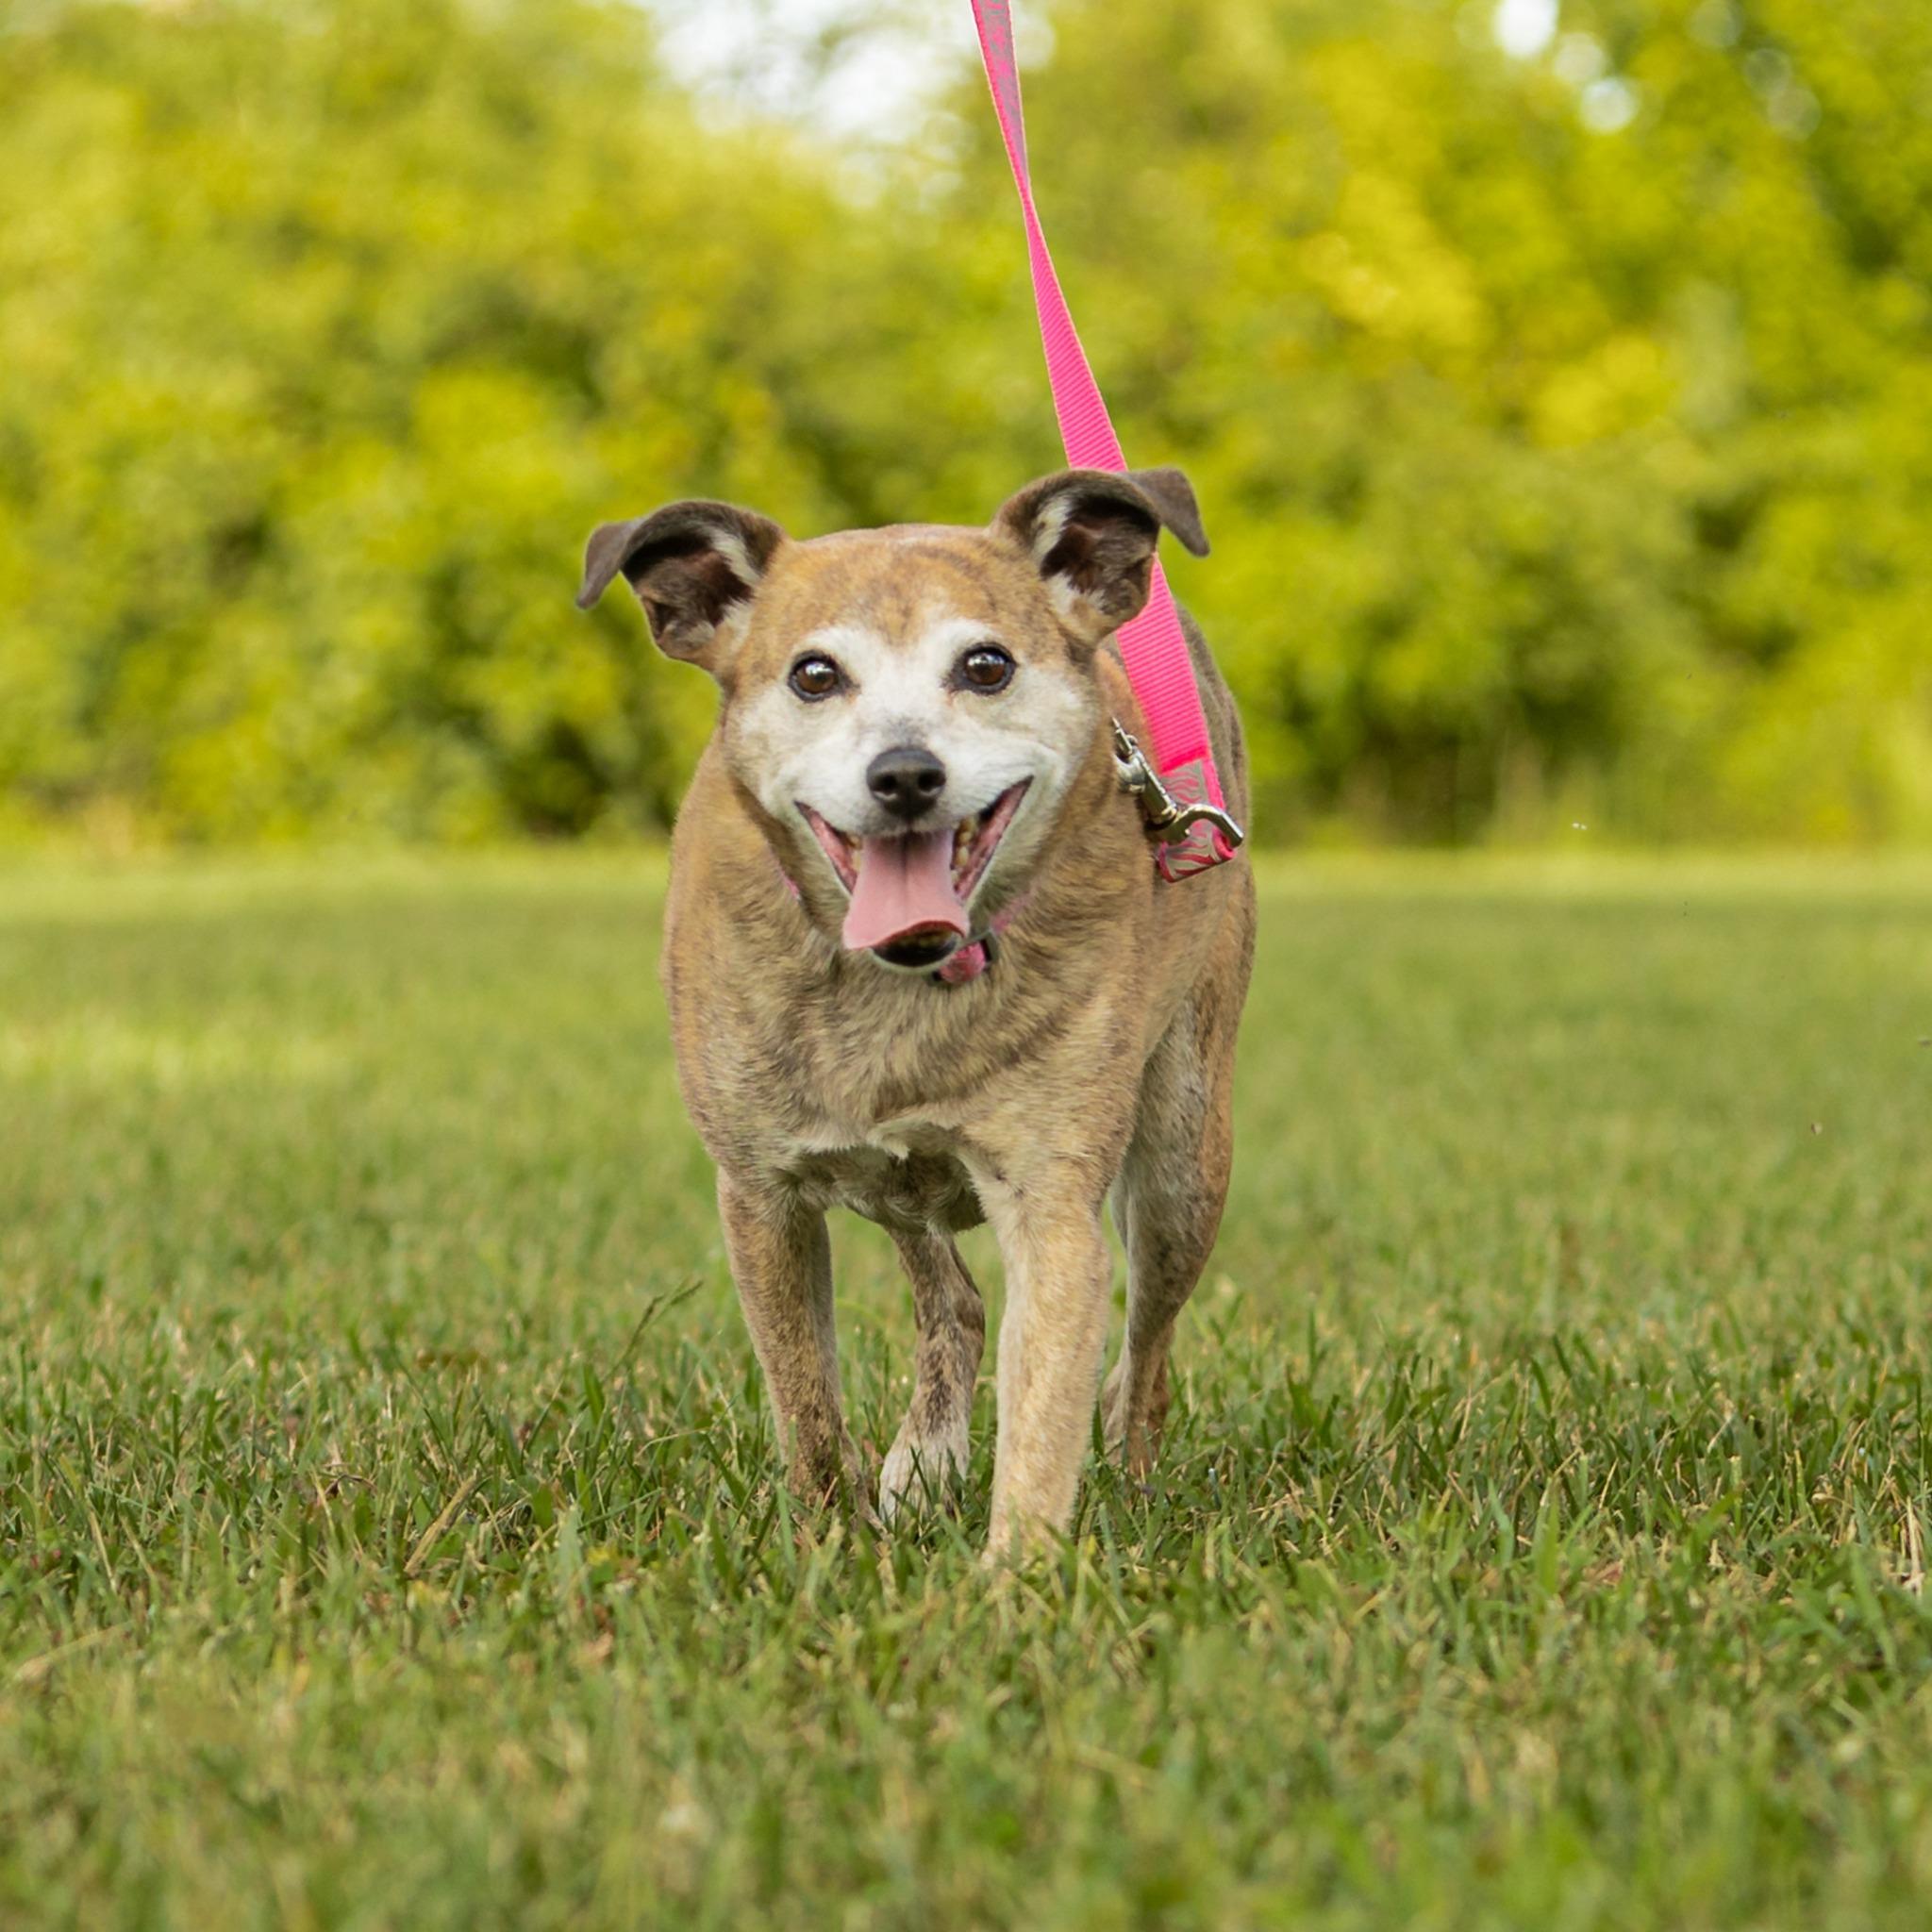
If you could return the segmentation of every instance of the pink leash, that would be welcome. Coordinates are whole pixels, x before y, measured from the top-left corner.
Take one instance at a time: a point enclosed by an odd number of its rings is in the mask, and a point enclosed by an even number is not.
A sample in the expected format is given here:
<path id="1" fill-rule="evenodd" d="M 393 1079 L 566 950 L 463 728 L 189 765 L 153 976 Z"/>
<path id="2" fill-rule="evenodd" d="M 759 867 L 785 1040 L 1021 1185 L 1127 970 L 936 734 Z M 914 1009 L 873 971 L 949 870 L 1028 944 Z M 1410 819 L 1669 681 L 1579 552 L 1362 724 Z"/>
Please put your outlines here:
<path id="1" fill-rule="evenodd" d="M 1067 306 L 1036 209 L 1032 193 L 1008 0 L 971 0 L 983 60 L 1026 227 L 1030 268 L 1050 384 L 1068 461 L 1074 467 L 1124 472 L 1127 464 Z M 1174 598 L 1157 558 L 1153 564 L 1151 594 L 1143 611 L 1115 634 L 1130 684 L 1143 712 L 1151 764 L 1176 802 L 1225 808 L 1200 694 Z M 1197 823 L 1179 841 L 1159 847 L 1158 869 L 1170 881 L 1192 874 L 1234 857 L 1236 848 L 1218 829 Z"/>

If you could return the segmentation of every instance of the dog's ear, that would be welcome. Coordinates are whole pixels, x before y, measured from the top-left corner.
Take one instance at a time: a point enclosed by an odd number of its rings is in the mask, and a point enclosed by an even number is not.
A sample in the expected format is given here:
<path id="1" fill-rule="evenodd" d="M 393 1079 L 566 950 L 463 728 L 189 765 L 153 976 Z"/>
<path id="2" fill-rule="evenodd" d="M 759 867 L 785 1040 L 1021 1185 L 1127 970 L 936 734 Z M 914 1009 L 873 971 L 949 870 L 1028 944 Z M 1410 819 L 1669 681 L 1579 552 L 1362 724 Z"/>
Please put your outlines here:
<path id="1" fill-rule="evenodd" d="M 642 604 L 658 646 L 674 658 L 703 662 L 720 628 L 753 596 L 775 549 L 786 540 L 780 526 L 754 511 L 714 501 L 691 500 L 674 504 L 629 522 L 602 525 L 588 541 L 583 582 L 576 600 L 580 608 L 591 608 L 620 572 L 627 579 Z"/>
<path id="2" fill-rule="evenodd" d="M 1083 641 L 1094 644 L 1141 610 L 1150 591 L 1153 560 L 1159 529 L 1165 525 L 1194 556 L 1207 556 L 1209 547 L 1192 490 L 1180 469 L 1166 467 L 1123 473 L 1085 469 L 1064 471 L 1030 483 L 1002 507 L 992 527 L 1015 539 L 1031 556 L 1067 628 Z"/>

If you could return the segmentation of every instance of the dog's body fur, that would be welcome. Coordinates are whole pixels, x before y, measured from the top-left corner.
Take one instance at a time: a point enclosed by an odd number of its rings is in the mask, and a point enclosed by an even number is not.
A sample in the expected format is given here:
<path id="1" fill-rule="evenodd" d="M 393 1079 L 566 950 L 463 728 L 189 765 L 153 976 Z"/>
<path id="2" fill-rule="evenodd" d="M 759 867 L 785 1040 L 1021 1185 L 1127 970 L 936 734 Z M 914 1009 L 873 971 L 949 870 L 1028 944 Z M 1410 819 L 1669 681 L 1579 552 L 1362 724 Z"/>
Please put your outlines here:
<path id="1" fill-rule="evenodd" d="M 914 1396 L 878 1482 L 885 1514 L 962 1470 L 986 1318 L 952 1236 L 986 1218 L 1007 1263 L 1008 1303 L 998 1347 L 998 1440 L 990 1542 L 996 1549 L 1070 1520 L 1106 1339 L 1112 1271 L 1101 1217 L 1109 1191 L 1129 1256 L 1128 1333 L 1104 1398 L 1106 1433 L 1137 1470 L 1152 1459 L 1167 1403 L 1167 1356 L 1176 1315 L 1200 1277 L 1228 1181 L 1233 1044 L 1253 954 L 1255 891 L 1243 858 L 1177 885 L 1159 880 L 1138 806 L 1117 781 L 1109 719 L 1141 733 L 1140 712 L 1108 633 L 1145 597 L 1144 578 L 1109 601 L 1092 580 L 1072 618 L 1041 555 L 1060 523 L 1028 546 L 1009 508 L 991 531 L 919 527 L 767 545 L 744 594 L 708 601 L 729 658 L 707 663 L 725 690 L 720 729 L 704 755 L 675 830 L 663 968 L 684 1099 L 719 1172 L 720 1205 L 732 1267 L 799 1489 L 867 1488 L 841 1415 L 824 1210 L 842 1204 L 889 1230 L 913 1284 L 918 1336 Z M 757 729 L 732 720 L 777 684 L 801 638 L 864 633 L 898 647 L 933 627 L 935 600 L 954 618 L 1017 645 L 1037 667 L 1031 706 L 1058 719 L 1038 783 L 1057 794 L 1002 877 L 997 855 L 981 891 L 1006 920 L 994 964 L 965 983 L 945 985 L 839 944 L 841 884 L 792 818 L 758 794 Z M 1199 633 L 1187 626 L 1231 810 L 1246 817 L 1246 775 L 1235 707 Z M 662 641 L 677 633 L 680 582 L 651 576 L 648 543 L 623 552 Z M 672 575 L 717 566 L 687 545 L 665 559 Z M 1099 527 L 1112 512 L 1081 498 L 1075 509 Z M 1103 541 L 1085 557 L 1090 579 L 1108 562 Z M 978 697 L 946 701 L 979 717 Z"/>

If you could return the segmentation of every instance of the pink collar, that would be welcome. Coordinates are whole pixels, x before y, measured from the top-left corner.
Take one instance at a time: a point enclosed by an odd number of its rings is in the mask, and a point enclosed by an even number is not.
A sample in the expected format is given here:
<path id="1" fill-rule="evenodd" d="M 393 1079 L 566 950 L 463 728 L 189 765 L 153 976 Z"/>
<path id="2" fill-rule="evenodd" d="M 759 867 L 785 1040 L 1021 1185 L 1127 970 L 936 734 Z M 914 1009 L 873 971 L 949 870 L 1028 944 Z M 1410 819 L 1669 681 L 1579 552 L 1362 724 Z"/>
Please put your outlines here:
<path id="1" fill-rule="evenodd" d="M 1026 902 L 1023 895 L 993 916 L 987 932 L 963 943 L 937 968 L 935 977 L 948 985 L 963 984 L 981 975 L 999 956 L 999 941 Z"/>

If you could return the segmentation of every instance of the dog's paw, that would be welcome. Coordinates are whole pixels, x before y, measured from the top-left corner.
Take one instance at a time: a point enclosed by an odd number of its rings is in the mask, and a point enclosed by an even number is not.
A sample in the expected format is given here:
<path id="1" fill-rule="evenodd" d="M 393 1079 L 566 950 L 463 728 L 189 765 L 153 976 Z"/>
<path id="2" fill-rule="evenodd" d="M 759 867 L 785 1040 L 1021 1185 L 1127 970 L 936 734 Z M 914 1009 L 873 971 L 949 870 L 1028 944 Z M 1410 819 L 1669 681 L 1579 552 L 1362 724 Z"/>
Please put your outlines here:
<path id="1" fill-rule="evenodd" d="M 1155 1389 L 1144 1392 L 1137 1405 L 1134 1387 L 1124 1379 L 1118 1364 L 1104 1385 L 1100 1399 L 1102 1439 L 1108 1457 L 1118 1462 L 1132 1482 L 1145 1482 L 1157 1460 L 1168 1403 L 1168 1394 L 1164 1370 Z"/>
<path id="2" fill-rule="evenodd" d="M 965 1441 L 912 1438 L 903 1427 L 882 1465 L 878 1481 L 878 1514 L 887 1524 L 951 1506 L 964 1474 L 968 1451 Z"/>

